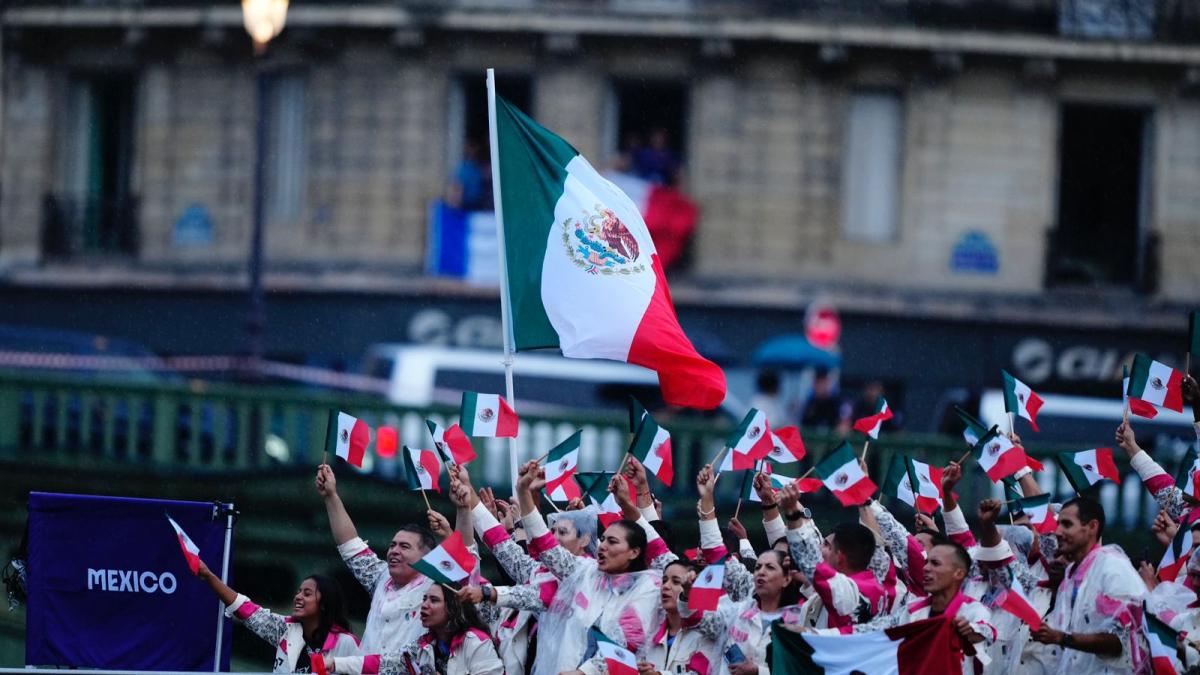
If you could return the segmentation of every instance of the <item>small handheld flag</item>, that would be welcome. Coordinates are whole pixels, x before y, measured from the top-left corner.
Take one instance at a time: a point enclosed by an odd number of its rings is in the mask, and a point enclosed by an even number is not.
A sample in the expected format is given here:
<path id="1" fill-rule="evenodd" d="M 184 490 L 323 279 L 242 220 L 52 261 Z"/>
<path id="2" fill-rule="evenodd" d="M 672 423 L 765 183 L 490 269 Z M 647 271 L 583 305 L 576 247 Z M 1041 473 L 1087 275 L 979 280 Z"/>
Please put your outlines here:
<path id="1" fill-rule="evenodd" d="M 413 569 L 438 583 L 455 583 L 467 578 L 475 568 L 477 562 L 474 556 L 470 553 L 459 532 L 455 531 L 437 547 L 432 550 L 412 565 Z"/>
<path id="2" fill-rule="evenodd" d="M 1031 631 L 1036 631 L 1042 624 L 1041 616 L 1027 596 L 1022 592 L 1018 583 L 1014 583 L 1011 587 L 1002 587 L 993 595 L 989 604 L 995 609 L 1001 609 L 1011 614 L 1019 619 L 1029 627 Z"/>
<path id="3" fill-rule="evenodd" d="M 669 432 L 659 426 L 649 413 L 644 413 L 632 442 L 629 453 L 641 463 L 648 472 L 653 474 L 666 485 L 670 486 L 674 477 L 673 462 L 673 449 Z"/>
<path id="4" fill-rule="evenodd" d="M 1080 493 L 1104 480 L 1109 480 L 1120 485 L 1120 475 L 1114 461 L 1111 448 L 1097 448 L 1078 452 L 1065 452 L 1057 453 L 1055 459 L 1076 492 Z"/>
<path id="5" fill-rule="evenodd" d="M 460 426 L 467 436 L 480 437 L 517 437 L 519 421 L 515 413 L 502 396 L 495 394 L 487 394 L 472 392 L 463 392 L 460 409 Z"/>
<path id="6" fill-rule="evenodd" d="M 714 611 L 718 608 L 719 600 L 724 594 L 725 558 L 722 559 L 705 567 L 697 576 L 688 595 L 688 609 L 694 611 Z"/>
<path id="7" fill-rule="evenodd" d="M 1143 612 L 1143 630 L 1148 642 L 1153 675 L 1173 675 L 1184 672 L 1185 668 L 1178 660 L 1177 641 L 1178 632 L 1170 628 L 1167 624 L 1160 620 L 1144 607 Z"/>
<path id="8" fill-rule="evenodd" d="M 1044 494 L 1020 499 L 1012 506 L 1030 516 L 1030 522 L 1040 534 L 1048 534 L 1054 532 L 1057 526 L 1057 518 L 1050 506 L 1050 494 Z"/>
<path id="9" fill-rule="evenodd" d="M 1196 544 L 1193 538 L 1191 527 L 1181 527 L 1168 546 L 1159 564 L 1158 575 L 1160 581 L 1174 581 L 1187 562 Z"/>
<path id="10" fill-rule="evenodd" d="M 824 484 L 844 506 L 857 506 L 865 502 L 878 488 L 863 471 L 856 456 L 848 442 L 844 442 L 814 467 L 814 472 L 820 477 Z"/>
<path id="11" fill-rule="evenodd" d="M 942 469 L 897 453 L 893 455 L 883 486 L 883 492 L 892 496 L 925 514 L 931 514 L 943 506 L 943 497 L 941 485 Z"/>
<path id="12" fill-rule="evenodd" d="M 576 471 L 578 464 L 582 433 L 579 429 L 569 437 L 557 445 L 546 455 L 545 468 L 546 485 L 545 490 L 547 494 L 553 494 L 561 484 L 571 477 Z"/>
<path id="13" fill-rule="evenodd" d="M 1128 366 L 1123 366 L 1122 393 L 1124 404 L 1129 412 L 1141 417 L 1148 419 L 1154 419 L 1157 415 L 1157 408 L 1151 404 L 1137 398 L 1129 396 L 1128 392 L 1129 388 L 1130 378 Z"/>
<path id="14" fill-rule="evenodd" d="M 969 445 L 974 446 L 988 431 L 988 427 L 979 420 L 961 408 L 955 405 L 955 411 L 964 424 L 963 437 Z"/>
<path id="15" fill-rule="evenodd" d="M 403 446 L 402 455 L 406 469 L 405 474 L 409 490 L 432 490 L 440 492 L 440 481 L 441 465 L 434 451 Z"/>
<path id="16" fill-rule="evenodd" d="M 999 482 L 1004 478 L 1027 466 L 1028 461 L 1023 448 L 1014 444 L 1008 437 L 1000 433 L 994 426 L 972 449 L 975 458 L 993 482 Z"/>
<path id="17" fill-rule="evenodd" d="M 200 565 L 199 548 L 176 522 L 167 514 L 167 519 L 174 530 L 176 534 L 179 545 L 189 568 L 193 574 L 197 574 Z"/>
<path id="18" fill-rule="evenodd" d="M 1179 412 L 1183 411 L 1182 389 L 1183 373 L 1140 353 L 1135 356 L 1131 370 L 1127 393 L 1131 398 L 1136 398 L 1156 406 Z"/>
<path id="19" fill-rule="evenodd" d="M 800 461 L 806 454 L 806 450 L 802 440 L 799 428 L 795 426 L 789 426 L 772 431 L 772 438 L 773 446 L 767 457 L 775 462 L 782 464 Z"/>
<path id="20" fill-rule="evenodd" d="M 426 419 L 426 423 L 434 442 L 434 446 L 439 456 L 447 463 L 463 466 L 476 458 L 476 454 L 467 436 L 458 424 L 453 424 L 444 429 L 434 421 Z"/>
<path id="21" fill-rule="evenodd" d="M 596 654 L 604 659 L 609 675 L 638 675 L 637 659 L 634 654 L 610 639 L 597 629 L 592 627 L 592 633 L 596 643 Z"/>
<path id="22" fill-rule="evenodd" d="M 883 396 L 879 396 L 875 406 L 875 410 L 873 414 L 859 419 L 854 422 L 853 427 L 855 430 L 865 434 L 872 439 L 877 439 L 883 422 L 892 419 L 893 413 L 889 407 L 886 400 Z"/>
<path id="23" fill-rule="evenodd" d="M 1180 488 L 1184 495 L 1200 499 L 1200 460 L 1195 449 L 1189 448 L 1181 462 L 1176 475 L 1176 486 Z"/>
<path id="24" fill-rule="evenodd" d="M 589 499 L 598 509 L 598 517 L 604 529 L 613 523 L 623 518 L 622 512 L 614 497 L 607 489 L 615 472 L 579 472 L 577 476 L 583 490 L 587 494 Z"/>
<path id="25" fill-rule="evenodd" d="M 1004 382 L 1004 396 L 1006 412 L 1014 413 L 1029 421 L 1034 431 L 1038 431 L 1036 420 L 1037 413 L 1043 404 L 1043 400 L 1028 386 L 1010 374 L 1005 370 L 1001 370 Z"/>
<path id="26" fill-rule="evenodd" d="M 726 445 L 729 449 L 718 471 L 754 469 L 758 461 L 767 457 L 774 447 L 770 427 L 766 415 L 757 409 L 751 408 L 727 439 Z"/>
<path id="27" fill-rule="evenodd" d="M 326 440 L 326 451 L 331 452 L 353 466 L 361 468 L 366 448 L 370 440 L 370 429 L 364 422 L 341 411 L 329 410 Z"/>

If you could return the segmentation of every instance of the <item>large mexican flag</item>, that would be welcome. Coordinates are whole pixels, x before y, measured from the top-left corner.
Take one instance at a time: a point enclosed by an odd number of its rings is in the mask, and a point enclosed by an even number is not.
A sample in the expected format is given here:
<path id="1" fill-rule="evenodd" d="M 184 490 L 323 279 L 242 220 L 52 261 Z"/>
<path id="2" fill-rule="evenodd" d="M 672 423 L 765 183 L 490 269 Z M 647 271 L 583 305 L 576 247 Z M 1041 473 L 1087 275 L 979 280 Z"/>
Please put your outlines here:
<path id="1" fill-rule="evenodd" d="M 959 675 L 963 672 L 961 647 L 951 623 L 939 616 L 884 630 L 846 635 L 829 636 L 793 632 L 776 621 L 771 630 L 773 651 L 771 671 L 777 675 L 848 675 L 852 673 L 879 675 Z"/>
<path id="2" fill-rule="evenodd" d="M 495 100 L 495 147 L 499 172 L 495 186 L 499 189 L 513 333 L 517 350 L 558 347 L 568 357 L 609 359 L 637 364 L 656 371 L 666 403 L 702 409 L 716 408 L 726 396 L 725 374 L 717 365 L 700 356 L 680 327 L 655 247 L 640 213 L 629 198 L 600 174 L 566 141 L 544 128 L 498 95 Z"/>

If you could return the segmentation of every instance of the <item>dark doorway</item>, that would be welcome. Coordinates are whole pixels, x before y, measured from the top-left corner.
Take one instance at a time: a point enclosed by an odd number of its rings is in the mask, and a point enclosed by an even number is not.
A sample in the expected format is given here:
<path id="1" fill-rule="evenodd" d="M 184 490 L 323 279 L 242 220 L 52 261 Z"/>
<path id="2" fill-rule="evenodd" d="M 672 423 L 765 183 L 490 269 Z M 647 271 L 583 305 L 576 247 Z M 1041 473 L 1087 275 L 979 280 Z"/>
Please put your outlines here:
<path id="1" fill-rule="evenodd" d="M 1142 108 L 1096 105 L 1069 104 L 1062 107 L 1059 151 L 1060 163 L 1058 226 L 1052 233 L 1048 264 L 1048 281 L 1053 284 L 1098 285 L 1138 285 L 1145 270 L 1142 233 L 1144 172 L 1148 170 L 1145 159 L 1148 111 Z"/>
<path id="2" fill-rule="evenodd" d="M 617 134 L 618 150 L 634 174 L 655 183 L 673 184 L 684 160 L 687 143 L 687 85 L 678 81 L 647 79 L 619 79 L 614 82 L 617 107 Z"/>

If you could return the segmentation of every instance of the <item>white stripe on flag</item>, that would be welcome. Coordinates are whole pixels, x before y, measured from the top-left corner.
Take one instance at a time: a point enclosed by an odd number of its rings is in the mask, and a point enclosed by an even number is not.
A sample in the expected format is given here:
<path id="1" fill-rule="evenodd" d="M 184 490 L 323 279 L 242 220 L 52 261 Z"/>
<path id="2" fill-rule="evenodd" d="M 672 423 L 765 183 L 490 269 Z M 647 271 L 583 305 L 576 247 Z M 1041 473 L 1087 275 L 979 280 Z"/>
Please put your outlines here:
<path id="1" fill-rule="evenodd" d="M 644 468 L 649 472 L 657 475 L 665 462 L 658 452 L 660 446 L 670 438 L 670 434 L 663 428 L 659 427 L 651 444 L 651 447 L 643 463 Z"/>
<path id="2" fill-rule="evenodd" d="M 1142 399 L 1157 406 L 1163 406 L 1168 392 L 1168 384 L 1171 378 L 1172 369 L 1164 364 L 1157 361 L 1152 361 L 1149 369 L 1149 373 L 1146 387 L 1143 393 Z M 1160 386 L 1156 387 L 1153 385 L 1156 381 L 1161 382 Z"/>
<path id="3" fill-rule="evenodd" d="M 474 417 L 472 424 L 473 435 L 481 437 L 494 437 L 501 412 L 498 394 L 489 394 L 477 393 L 476 398 L 476 407 L 472 413 Z"/>

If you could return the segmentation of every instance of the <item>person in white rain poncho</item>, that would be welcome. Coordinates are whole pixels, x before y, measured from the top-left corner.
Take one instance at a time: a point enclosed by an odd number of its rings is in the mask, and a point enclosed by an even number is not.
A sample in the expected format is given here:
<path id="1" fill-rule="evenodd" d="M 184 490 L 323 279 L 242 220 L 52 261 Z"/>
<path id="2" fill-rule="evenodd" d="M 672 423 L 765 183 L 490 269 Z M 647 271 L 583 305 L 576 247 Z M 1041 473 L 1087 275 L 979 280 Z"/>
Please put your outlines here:
<path id="1" fill-rule="evenodd" d="M 559 580 L 545 567 L 513 541 L 506 526 L 502 525 L 497 515 L 512 517 L 507 511 L 515 508 L 493 497 L 487 488 L 475 493 L 466 471 L 452 474 L 452 493 L 471 507 L 476 532 L 493 553 L 497 560 L 516 586 L 469 586 L 459 593 L 465 602 L 483 603 L 480 610 L 490 618 L 506 671 L 519 675 L 526 672 L 530 657 L 529 648 L 540 615 L 550 607 L 559 587 Z M 550 514 L 550 522 L 555 541 L 573 555 L 593 557 L 596 549 L 596 531 L 597 513 L 593 508 Z M 546 647 L 553 650 L 555 645 L 551 644 Z"/>
<path id="2" fill-rule="evenodd" d="M 680 675 L 686 673 L 697 675 L 714 675 L 719 658 L 719 647 L 724 637 L 723 628 L 709 612 L 699 612 L 685 618 L 681 612 L 681 595 L 696 580 L 697 572 L 695 564 L 685 560 L 676 560 L 669 564 L 663 572 L 660 600 L 661 611 L 655 617 L 656 626 L 639 656 L 639 671 L 644 675 Z"/>
<path id="3" fill-rule="evenodd" d="M 1106 523 L 1102 506 L 1088 497 L 1078 497 L 1063 505 L 1056 532 L 1060 553 L 1071 562 L 1058 589 L 1054 608 L 1038 630 L 1033 632 L 1032 639 L 1052 646 L 1053 672 L 1059 675 L 1100 675 L 1149 672 L 1149 658 L 1140 627 L 1141 603 L 1148 590 L 1120 547 L 1099 543 Z"/>
<path id="4" fill-rule="evenodd" d="M 623 477 L 615 476 L 609 489 L 616 497 L 626 518 L 609 525 L 601 536 L 595 559 L 572 555 L 556 542 L 536 508 L 535 494 L 545 487 L 545 475 L 536 462 L 529 462 L 520 470 L 517 486 L 518 501 L 530 541 L 530 550 L 560 581 L 559 587 L 550 607 L 539 619 L 539 649 L 533 665 L 533 675 L 554 675 L 565 672 L 595 675 L 606 671 L 603 659 L 592 657 L 585 662 L 590 631 L 594 627 L 614 642 L 636 653 L 642 649 L 654 628 L 653 618 L 658 605 L 662 569 L 676 558 L 630 499 Z"/>

